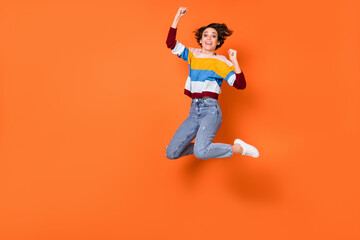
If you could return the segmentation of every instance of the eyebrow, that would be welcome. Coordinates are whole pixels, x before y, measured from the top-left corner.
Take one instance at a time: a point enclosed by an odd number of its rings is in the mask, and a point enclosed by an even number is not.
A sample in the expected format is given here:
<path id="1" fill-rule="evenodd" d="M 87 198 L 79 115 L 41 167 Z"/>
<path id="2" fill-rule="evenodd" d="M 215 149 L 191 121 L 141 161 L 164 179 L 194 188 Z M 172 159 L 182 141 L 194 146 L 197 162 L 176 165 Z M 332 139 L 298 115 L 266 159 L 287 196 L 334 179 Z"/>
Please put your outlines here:
<path id="1" fill-rule="evenodd" d="M 206 33 L 208 33 L 208 31 L 203 32 Z M 213 33 L 218 34 L 215 32 L 210 32 Z"/>

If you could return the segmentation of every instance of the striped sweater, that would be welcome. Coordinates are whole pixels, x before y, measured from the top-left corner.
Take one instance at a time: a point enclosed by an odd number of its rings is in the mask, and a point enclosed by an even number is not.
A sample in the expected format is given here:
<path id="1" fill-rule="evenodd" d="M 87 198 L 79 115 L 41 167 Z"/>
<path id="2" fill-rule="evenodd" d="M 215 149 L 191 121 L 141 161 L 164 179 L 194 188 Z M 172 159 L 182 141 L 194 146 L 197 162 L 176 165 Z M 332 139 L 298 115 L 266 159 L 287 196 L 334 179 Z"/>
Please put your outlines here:
<path id="1" fill-rule="evenodd" d="M 201 49 L 187 48 L 182 44 L 176 40 L 176 33 L 177 29 L 170 27 L 168 37 L 166 42 L 167 46 L 171 49 L 173 54 L 175 54 L 180 58 L 188 62 L 189 66 L 189 74 L 186 81 L 184 93 L 192 98 L 210 97 L 216 99 L 221 92 L 221 87 L 223 79 L 231 86 L 233 86 L 238 89 L 243 89 L 246 87 L 246 83 L 243 72 L 239 73 L 235 73 L 233 63 L 224 56 L 218 55 L 202 54 Z"/>

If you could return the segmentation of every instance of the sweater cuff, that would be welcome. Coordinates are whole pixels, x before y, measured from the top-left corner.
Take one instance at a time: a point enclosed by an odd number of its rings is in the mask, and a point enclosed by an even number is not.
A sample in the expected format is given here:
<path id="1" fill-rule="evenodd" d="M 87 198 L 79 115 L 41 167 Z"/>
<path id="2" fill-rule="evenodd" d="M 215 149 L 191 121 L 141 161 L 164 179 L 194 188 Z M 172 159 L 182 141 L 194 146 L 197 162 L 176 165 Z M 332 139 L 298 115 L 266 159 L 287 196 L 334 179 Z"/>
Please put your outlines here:
<path id="1" fill-rule="evenodd" d="M 177 28 L 174 28 L 170 27 L 167 39 L 166 41 L 167 47 L 171 49 L 172 51 L 175 47 L 176 43 L 176 38 Z"/>
<path id="2" fill-rule="evenodd" d="M 246 82 L 243 72 L 239 73 L 236 73 L 236 78 L 234 82 L 233 86 L 238 89 L 245 89 L 246 87 Z"/>

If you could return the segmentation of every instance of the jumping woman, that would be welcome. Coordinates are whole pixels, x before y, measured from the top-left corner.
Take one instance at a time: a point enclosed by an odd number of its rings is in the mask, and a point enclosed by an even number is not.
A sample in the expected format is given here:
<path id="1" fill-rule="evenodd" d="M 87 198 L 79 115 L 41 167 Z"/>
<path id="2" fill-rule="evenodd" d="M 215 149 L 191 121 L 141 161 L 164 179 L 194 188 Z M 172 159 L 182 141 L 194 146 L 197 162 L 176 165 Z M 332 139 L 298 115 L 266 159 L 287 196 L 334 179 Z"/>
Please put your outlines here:
<path id="1" fill-rule="evenodd" d="M 230 48 L 228 52 L 230 61 L 224 56 L 216 54 L 215 51 L 223 45 L 225 39 L 233 33 L 225 24 L 213 23 L 198 29 L 194 32 L 197 41 L 202 48 L 187 48 L 182 44 L 176 40 L 177 25 L 179 21 L 187 12 L 187 8 L 180 7 L 170 28 L 166 43 L 168 48 L 180 58 L 188 62 L 189 66 L 189 74 L 185 86 L 185 94 L 192 98 L 190 112 L 187 118 L 178 129 L 166 149 L 166 157 L 170 159 L 176 159 L 184 156 L 193 154 L 200 159 L 223 158 L 230 157 L 234 154 L 247 155 L 255 158 L 259 157 L 259 153 L 256 148 L 239 139 L 234 140 L 234 145 L 212 142 L 222 122 L 222 113 L 217 99 L 221 91 L 220 88 L 224 79 L 229 85 L 239 89 L 245 89 L 246 83 L 243 73 L 238 64 L 236 51 Z M 191 141 L 196 138 L 194 143 Z"/>

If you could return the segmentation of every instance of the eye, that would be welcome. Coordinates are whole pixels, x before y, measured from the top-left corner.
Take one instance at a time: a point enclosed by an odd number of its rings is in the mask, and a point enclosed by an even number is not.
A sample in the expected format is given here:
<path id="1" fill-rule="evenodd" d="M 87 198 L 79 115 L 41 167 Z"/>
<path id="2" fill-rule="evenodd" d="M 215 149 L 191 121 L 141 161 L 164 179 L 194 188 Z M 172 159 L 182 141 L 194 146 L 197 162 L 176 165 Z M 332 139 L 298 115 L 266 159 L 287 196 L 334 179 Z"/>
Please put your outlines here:
<path id="1" fill-rule="evenodd" d="M 204 34 L 204 37 L 207 37 L 207 34 Z"/>
<path id="2" fill-rule="evenodd" d="M 213 38 L 216 38 L 216 35 L 213 35 Z"/>

